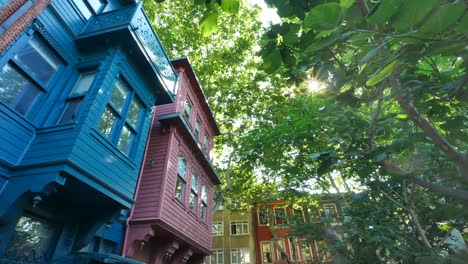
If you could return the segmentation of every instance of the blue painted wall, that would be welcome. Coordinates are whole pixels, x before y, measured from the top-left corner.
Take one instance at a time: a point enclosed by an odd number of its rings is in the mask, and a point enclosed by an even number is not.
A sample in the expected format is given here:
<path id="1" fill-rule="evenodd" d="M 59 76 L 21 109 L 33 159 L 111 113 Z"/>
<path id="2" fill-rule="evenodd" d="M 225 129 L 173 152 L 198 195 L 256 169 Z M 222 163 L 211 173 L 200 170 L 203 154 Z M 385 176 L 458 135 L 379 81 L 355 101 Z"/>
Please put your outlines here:
<path id="1" fill-rule="evenodd" d="M 163 74 L 159 66 L 169 62 L 154 32 L 144 39 L 138 36 L 138 29 L 131 25 L 131 21 L 123 21 L 118 31 L 102 30 L 91 32 L 82 37 L 89 22 L 73 0 L 54 0 L 37 18 L 0 56 L 0 70 L 19 52 L 33 35 L 38 36 L 63 63 L 27 114 L 22 115 L 8 104 L 0 100 L 0 263 L 15 235 L 15 226 L 20 217 L 25 216 L 49 222 L 57 227 L 48 258 L 59 263 L 69 263 L 72 255 L 95 239 L 114 243 L 113 253 L 117 253 L 121 240 L 123 226 L 122 221 L 131 205 L 149 131 L 153 105 L 160 103 L 166 103 L 172 100 L 171 88 L 177 77 L 169 71 Z M 98 126 L 108 103 L 116 81 L 123 78 L 141 104 L 143 111 L 133 147 L 129 154 L 123 153 L 116 144 L 99 130 Z M 67 100 L 82 71 L 96 70 L 95 78 L 83 100 L 76 121 L 59 124 L 60 119 L 67 105 Z M 137 16 L 145 19 L 140 6 L 129 0 L 109 1 L 101 17 L 123 10 L 133 18 Z M 152 61 L 147 54 L 159 53 L 156 59 L 165 61 Z"/>

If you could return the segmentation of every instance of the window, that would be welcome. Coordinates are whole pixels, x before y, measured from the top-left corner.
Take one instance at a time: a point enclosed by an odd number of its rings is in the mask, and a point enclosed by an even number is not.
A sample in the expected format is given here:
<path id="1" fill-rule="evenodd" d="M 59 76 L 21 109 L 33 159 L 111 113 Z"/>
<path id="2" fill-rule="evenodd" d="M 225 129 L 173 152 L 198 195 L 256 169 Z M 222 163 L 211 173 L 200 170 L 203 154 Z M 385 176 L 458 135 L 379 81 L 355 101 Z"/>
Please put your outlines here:
<path id="1" fill-rule="evenodd" d="M 232 221 L 231 224 L 231 235 L 243 235 L 248 234 L 248 221 Z"/>
<path id="2" fill-rule="evenodd" d="M 262 209 L 258 209 L 258 217 L 259 225 L 267 225 L 269 224 L 269 220 L 268 209 L 264 208 Z"/>
<path id="3" fill-rule="evenodd" d="M 116 144 L 125 155 L 130 156 L 132 150 L 136 140 L 137 132 L 139 128 L 140 120 L 143 115 L 143 108 L 140 102 L 136 97 L 135 93 L 129 87 L 122 79 L 118 79 L 115 84 L 108 104 L 103 114 L 100 122 L 98 128 L 105 136 L 109 138 L 112 143 Z"/>
<path id="4" fill-rule="evenodd" d="M 180 155 L 178 159 L 178 169 L 176 185 L 175 196 L 177 199 L 183 203 L 185 190 L 186 180 L 185 181 L 187 166 L 187 161 L 184 156 Z"/>
<path id="5" fill-rule="evenodd" d="M 67 103 L 65 109 L 59 122 L 61 124 L 69 123 L 77 121 L 76 119 L 82 102 L 92 83 L 96 74 L 95 70 L 90 72 L 86 72 L 81 74 L 72 91 L 68 99 L 67 98 Z"/>
<path id="6" fill-rule="evenodd" d="M 308 261 L 312 260 L 312 252 L 311 248 L 310 243 L 309 243 L 305 240 L 298 240 L 301 251 L 302 257 L 303 260 Z"/>
<path id="7" fill-rule="evenodd" d="M 207 220 L 207 198 L 208 200 L 207 190 L 205 185 L 203 185 L 202 188 L 201 205 L 201 209 L 200 216 L 203 222 L 206 222 Z"/>
<path id="8" fill-rule="evenodd" d="M 269 241 L 263 241 L 259 243 L 261 243 L 262 259 L 262 263 L 273 263 L 273 260 L 271 246 L 271 242 Z"/>
<path id="9" fill-rule="evenodd" d="M 101 13 L 104 9 L 107 3 L 107 1 L 103 0 L 78 0 L 74 1 L 76 5 L 85 18 L 88 19 L 94 14 L 96 14 Z"/>
<path id="10" fill-rule="evenodd" d="M 201 125 L 199 120 L 197 117 L 195 124 L 195 128 L 194 130 L 196 139 L 198 142 L 200 137 L 200 133 Z"/>
<path id="11" fill-rule="evenodd" d="M 184 116 L 189 123 L 190 121 L 192 111 L 192 107 L 191 103 L 187 100 L 186 102 L 185 100 L 184 111 Z"/>
<path id="12" fill-rule="evenodd" d="M 195 213 L 196 213 L 198 198 L 198 174 L 197 176 L 195 172 L 192 172 L 191 183 L 191 188 L 190 201 L 189 205 L 192 212 Z"/>
<path id="13" fill-rule="evenodd" d="M 231 263 L 234 264 L 246 264 L 250 263 L 250 253 L 248 248 L 233 248 L 235 249 L 231 249 Z"/>
<path id="14" fill-rule="evenodd" d="M 278 244 L 278 246 L 275 246 L 276 254 L 278 261 L 287 261 L 287 256 L 284 254 L 288 254 L 285 245 L 284 240 L 279 239 L 277 242 Z M 280 247 L 285 253 L 281 253 Z"/>
<path id="15" fill-rule="evenodd" d="M 335 204 L 323 204 L 324 212 L 325 217 L 329 218 L 334 221 L 337 221 L 337 212 Z"/>
<path id="16" fill-rule="evenodd" d="M 223 264 L 223 262 L 224 258 L 223 249 L 213 249 L 213 253 L 207 259 L 207 264 Z"/>
<path id="17" fill-rule="evenodd" d="M 0 71 L 0 100 L 9 105 L 13 109 L 22 115 L 26 115 L 36 102 L 41 95 L 47 91 L 47 87 L 51 81 L 56 75 L 59 70 L 64 64 L 35 34 L 24 45 L 20 50 L 8 63 L 4 65 Z"/>
<path id="18" fill-rule="evenodd" d="M 205 131 L 203 139 L 203 146 L 206 151 L 208 151 L 209 147 L 209 143 L 207 131 Z"/>
<path id="19" fill-rule="evenodd" d="M 52 250 L 52 243 L 57 231 L 56 226 L 46 220 L 28 216 L 21 216 L 17 223 L 13 236 L 5 251 L 6 254 L 12 254 L 20 260 L 33 256 L 37 259 L 46 259 Z"/>
<path id="20" fill-rule="evenodd" d="M 214 221 L 212 225 L 212 236 L 223 236 L 224 232 L 224 223 L 221 221 Z"/>
<path id="21" fill-rule="evenodd" d="M 293 209 L 294 217 L 297 220 L 295 221 L 304 222 L 304 214 L 303 210 L 299 209 Z"/>
<path id="22" fill-rule="evenodd" d="M 284 208 L 274 208 L 275 224 L 278 225 L 286 224 L 287 223 L 286 214 L 286 209 Z"/>
<path id="23" fill-rule="evenodd" d="M 288 241 L 290 253 L 290 258 L 294 260 L 301 260 L 301 253 L 300 240 L 299 240 L 296 238 L 288 238 Z"/>
<path id="24" fill-rule="evenodd" d="M 336 208 L 334 204 L 325 204 L 323 205 L 324 209 L 325 216 L 335 216 L 336 214 Z"/>
<path id="25" fill-rule="evenodd" d="M 318 257 L 321 258 L 322 262 L 331 262 L 332 260 L 332 255 L 330 251 L 328 250 L 328 246 L 326 242 L 327 241 L 321 240 L 319 241 L 315 241 L 316 247 L 318 253 Z"/>

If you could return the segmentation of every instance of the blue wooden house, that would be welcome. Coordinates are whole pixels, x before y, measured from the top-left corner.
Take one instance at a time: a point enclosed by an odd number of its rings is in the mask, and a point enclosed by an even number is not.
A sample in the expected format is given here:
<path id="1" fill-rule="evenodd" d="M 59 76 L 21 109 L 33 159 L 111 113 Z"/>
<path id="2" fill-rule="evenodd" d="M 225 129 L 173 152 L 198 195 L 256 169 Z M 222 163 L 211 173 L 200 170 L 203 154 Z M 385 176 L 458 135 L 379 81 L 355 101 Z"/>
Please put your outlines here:
<path id="1" fill-rule="evenodd" d="M 154 106 L 174 102 L 178 78 L 139 2 L 134 0 L 47 0 L 9 1 L 1 0 L 1 8 L 20 3 L 7 19 L 1 19 L 0 42 L 5 41 L 11 32 L 17 31 L 15 37 L 0 54 L 0 263 L 19 261 L 26 263 L 135 263 L 110 253 L 119 253 L 122 236 L 122 223 L 134 202 L 133 197 L 148 137 Z M 34 18 L 26 19 L 41 5 L 45 6 Z"/>

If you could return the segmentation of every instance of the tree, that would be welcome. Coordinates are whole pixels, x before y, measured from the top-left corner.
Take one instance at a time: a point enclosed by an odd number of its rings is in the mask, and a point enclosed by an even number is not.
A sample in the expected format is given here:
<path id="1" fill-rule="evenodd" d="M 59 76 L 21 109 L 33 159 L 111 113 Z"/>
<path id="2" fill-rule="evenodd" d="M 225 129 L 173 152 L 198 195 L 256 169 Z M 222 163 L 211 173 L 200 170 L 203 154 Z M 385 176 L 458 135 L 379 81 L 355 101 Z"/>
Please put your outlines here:
<path id="1" fill-rule="evenodd" d="M 441 233 L 427 231 L 438 227 L 433 221 L 457 222 L 457 218 L 464 218 L 463 210 L 468 196 L 466 188 L 468 160 L 466 134 L 466 91 L 467 27 L 466 4 L 462 1 L 404 1 L 394 0 L 372 1 L 359 0 L 323 1 L 281 1 L 271 0 L 266 2 L 277 8 L 283 23 L 271 26 L 263 38 L 262 54 L 264 70 L 273 75 L 280 75 L 294 87 L 286 99 L 269 106 L 267 114 L 257 116 L 257 127 L 244 139 L 240 153 L 249 159 L 251 167 L 260 167 L 264 175 L 277 179 L 286 188 L 302 188 L 304 182 L 315 182 L 328 189 L 331 182 L 327 180 L 328 173 L 337 172 L 347 180 L 359 181 L 367 188 L 368 194 L 384 204 L 388 214 L 399 216 L 392 229 L 380 233 L 409 230 L 416 235 L 417 247 L 409 243 L 407 249 L 400 249 L 406 254 L 405 261 L 414 260 L 416 249 L 425 245 L 424 255 L 440 250 Z M 437 220 L 431 217 L 434 208 L 454 207 L 455 214 L 441 214 Z M 379 259 L 392 250 L 374 247 L 373 254 L 384 254 Z M 420 198 L 415 206 L 409 197 L 410 193 Z M 321 90 L 310 94 L 312 88 Z"/>

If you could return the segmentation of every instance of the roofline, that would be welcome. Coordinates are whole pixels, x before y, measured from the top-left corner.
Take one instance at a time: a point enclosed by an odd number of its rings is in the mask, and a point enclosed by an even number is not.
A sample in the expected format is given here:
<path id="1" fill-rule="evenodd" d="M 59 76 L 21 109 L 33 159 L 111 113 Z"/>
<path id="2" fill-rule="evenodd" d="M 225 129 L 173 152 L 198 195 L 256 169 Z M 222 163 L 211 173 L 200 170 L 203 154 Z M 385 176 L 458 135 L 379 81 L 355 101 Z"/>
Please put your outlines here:
<path id="1" fill-rule="evenodd" d="M 175 58 L 170 60 L 173 65 L 176 64 L 180 63 L 184 67 L 189 69 L 188 73 L 192 76 L 189 77 L 194 80 L 195 80 L 196 84 L 195 92 L 199 93 L 199 95 L 205 99 L 203 100 L 199 100 L 201 103 L 206 109 L 208 111 L 209 117 L 208 119 L 211 120 L 214 129 L 215 135 L 216 136 L 221 134 L 220 130 L 217 124 L 213 114 L 207 100 L 207 98 L 196 74 L 188 57 L 184 56 L 182 57 Z"/>

